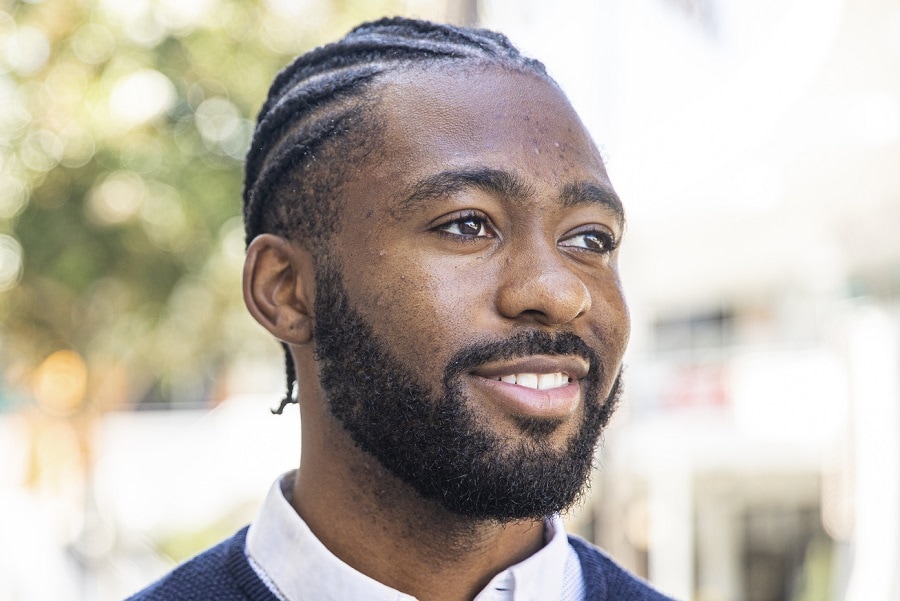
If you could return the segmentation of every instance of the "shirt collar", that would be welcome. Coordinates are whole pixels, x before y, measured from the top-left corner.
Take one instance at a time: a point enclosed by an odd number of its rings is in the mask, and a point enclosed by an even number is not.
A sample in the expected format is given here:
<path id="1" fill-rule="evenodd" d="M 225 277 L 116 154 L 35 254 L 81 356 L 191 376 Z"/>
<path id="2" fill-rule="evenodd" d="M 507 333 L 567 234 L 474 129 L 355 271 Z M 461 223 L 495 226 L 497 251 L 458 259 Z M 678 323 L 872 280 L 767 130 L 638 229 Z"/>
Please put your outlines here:
<path id="1" fill-rule="evenodd" d="M 246 540 L 246 552 L 251 563 L 269 587 L 284 601 L 343 601 L 347 599 L 370 599 L 380 601 L 415 601 L 414 597 L 395 590 L 361 573 L 334 556 L 315 536 L 289 503 L 295 472 L 287 472 L 273 484 L 255 520 L 251 523 Z M 475 601 L 523 601 L 560 598 L 563 585 L 563 574 L 568 552 L 568 543 L 562 520 L 555 516 L 546 522 L 547 544 L 535 554 L 497 574 L 477 597 Z"/>
<path id="2" fill-rule="evenodd" d="M 545 522 L 545 536 L 546 544 L 537 552 L 520 562 L 497 574 L 475 599 L 475 601 L 493 601 L 497 600 L 524 601 L 535 601 L 551 599 L 560 599 L 562 595 L 564 570 L 569 550 L 568 541 L 562 520 L 559 516 L 554 516 Z"/>

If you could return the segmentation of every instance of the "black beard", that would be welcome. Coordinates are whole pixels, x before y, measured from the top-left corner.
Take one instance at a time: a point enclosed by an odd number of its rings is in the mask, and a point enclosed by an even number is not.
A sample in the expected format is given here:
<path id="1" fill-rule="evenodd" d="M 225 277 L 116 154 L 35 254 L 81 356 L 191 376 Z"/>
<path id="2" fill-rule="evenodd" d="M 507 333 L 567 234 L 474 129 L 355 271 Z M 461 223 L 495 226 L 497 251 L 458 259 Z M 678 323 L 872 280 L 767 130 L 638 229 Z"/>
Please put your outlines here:
<path id="1" fill-rule="evenodd" d="M 505 522 L 522 519 L 539 519 L 558 513 L 574 504 L 585 490 L 599 436 L 613 412 L 620 393 L 620 373 L 616 378 L 610 396 L 602 402 L 598 399 L 601 380 L 601 364 L 596 354 L 576 335 L 565 333 L 549 334 L 542 331 L 526 331 L 505 340 L 464 347 L 448 362 L 443 380 L 443 390 L 437 395 L 391 355 L 362 316 L 352 307 L 343 286 L 341 270 L 325 262 L 317 267 L 315 340 L 321 383 L 333 415 L 341 421 L 357 446 L 377 459 L 386 469 L 415 489 L 422 497 L 440 502 L 446 509 L 461 516 Z M 479 423 L 461 391 L 460 376 L 486 361 L 529 355 L 579 355 L 590 362 L 589 374 L 582 382 L 585 388 L 583 421 L 564 450 L 552 449 L 546 437 L 560 426 L 559 420 L 523 419 L 518 425 L 522 435 L 515 439 L 503 439 Z"/>

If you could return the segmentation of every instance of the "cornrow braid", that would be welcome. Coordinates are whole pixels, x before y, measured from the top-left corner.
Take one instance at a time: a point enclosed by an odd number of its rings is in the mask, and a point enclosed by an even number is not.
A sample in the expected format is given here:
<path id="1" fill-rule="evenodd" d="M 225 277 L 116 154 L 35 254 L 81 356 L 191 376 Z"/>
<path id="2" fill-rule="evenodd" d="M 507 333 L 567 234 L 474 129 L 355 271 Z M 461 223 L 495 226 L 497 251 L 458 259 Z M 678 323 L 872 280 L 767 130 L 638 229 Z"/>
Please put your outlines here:
<path id="1" fill-rule="evenodd" d="M 523 56 L 502 34 L 482 29 L 474 29 L 397 17 L 361 24 L 339 41 L 315 49 L 297 58 L 278 74 L 259 113 L 252 143 L 246 158 L 243 198 L 243 213 L 247 245 L 260 233 L 272 233 L 305 243 L 311 247 L 321 247 L 337 229 L 338 191 L 353 164 L 361 163 L 376 146 L 374 108 L 378 100 L 367 93 L 374 81 L 384 74 L 441 63 L 467 63 L 475 65 L 495 65 L 505 69 L 525 71 L 548 77 L 542 62 Z M 279 407 L 272 412 L 280 414 L 287 404 L 296 403 L 296 370 L 288 346 L 284 343 L 287 389 Z"/>

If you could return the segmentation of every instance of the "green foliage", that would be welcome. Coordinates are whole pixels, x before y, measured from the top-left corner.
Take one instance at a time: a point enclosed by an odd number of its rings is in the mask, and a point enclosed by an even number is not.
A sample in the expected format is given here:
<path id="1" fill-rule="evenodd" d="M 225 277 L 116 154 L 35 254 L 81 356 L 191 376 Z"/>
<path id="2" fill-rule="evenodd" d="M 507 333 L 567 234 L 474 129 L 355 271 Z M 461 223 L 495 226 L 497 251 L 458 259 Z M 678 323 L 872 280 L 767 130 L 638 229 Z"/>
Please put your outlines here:
<path id="1" fill-rule="evenodd" d="M 0 409 L 4 396 L 28 399 L 29 375 L 53 350 L 74 349 L 87 361 L 91 377 L 88 401 L 106 405 L 134 404 L 151 396 L 164 403 L 179 400 L 178 389 L 190 391 L 188 402 L 201 403 L 223 371 L 241 355 L 269 353 L 277 363 L 277 348 L 245 314 L 239 292 L 243 245 L 239 216 L 242 162 L 252 131 L 253 120 L 274 75 L 293 55 L 339 36 L 357 22 L 397 11 L 399 2 L 194 0 L 55 0 L 4 3 L 0 0 L 0 185 L 0 383 Z M 109 388 L 106 375 L 125 373 L 127 385 Z"/>

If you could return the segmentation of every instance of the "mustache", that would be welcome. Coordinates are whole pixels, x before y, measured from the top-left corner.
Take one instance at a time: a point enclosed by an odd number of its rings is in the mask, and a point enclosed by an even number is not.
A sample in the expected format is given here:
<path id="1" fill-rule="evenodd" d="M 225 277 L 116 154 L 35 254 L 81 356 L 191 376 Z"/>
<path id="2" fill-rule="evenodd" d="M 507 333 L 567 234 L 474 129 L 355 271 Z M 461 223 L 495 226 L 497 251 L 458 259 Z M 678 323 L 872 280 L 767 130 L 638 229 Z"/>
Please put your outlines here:
<path id="1" fill-rule="evenodd" d="M 602 365 L 598 356 L 579 336 L 566 332 L 550 333 L 538 330 L 522 331 L 506 339 L 488 341 L 467 346 L 455 353 L 448 362 L 445 372 L 444 383 L 449 384 L 457 377 L 487 362 L 531 355 L 561 355 L 578 356 L 588 361 L 590 366 L 587 378 L 596 381 L 600 376 Z"/>

